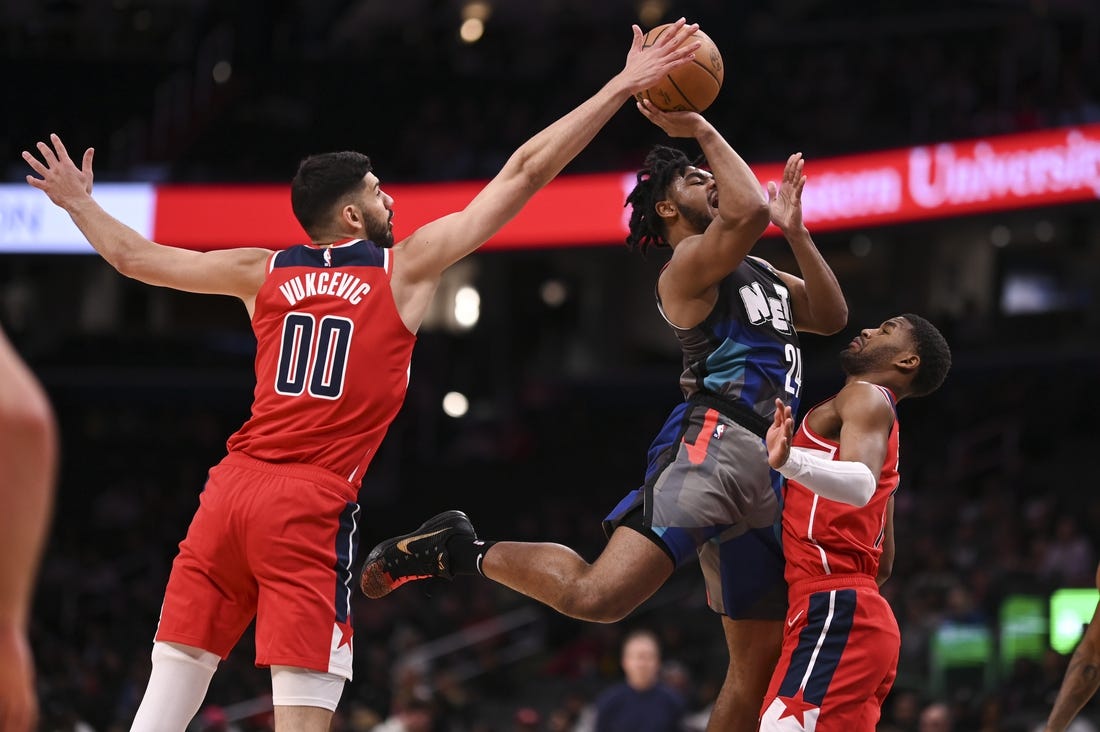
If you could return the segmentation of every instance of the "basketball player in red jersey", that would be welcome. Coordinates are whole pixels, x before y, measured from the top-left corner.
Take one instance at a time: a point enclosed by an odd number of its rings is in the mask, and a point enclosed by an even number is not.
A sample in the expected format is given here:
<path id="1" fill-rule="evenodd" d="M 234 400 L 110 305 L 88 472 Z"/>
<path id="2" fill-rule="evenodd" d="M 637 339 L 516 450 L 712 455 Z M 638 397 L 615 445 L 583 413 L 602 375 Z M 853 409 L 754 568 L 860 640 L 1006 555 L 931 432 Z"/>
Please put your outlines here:
<path id="1" fill-rule="evenodd" d="M 766 438 L 769 464 L 787 478 L 782 515 L 782 536 L 788 586 L 788 610 L 781 655 L 761 710 L 761 731 L 874 732 L 882 703 L 895 678 L 901 636 L 893 612 L 877 589 L 893 558 L 892 499 L 899 483 L 897 400 L 929 394 L 940 386 L 950 366 L 950 351 L 940 332 L 924 318 L 908 314 L 889 319 L 876 329 L 863 329 L 840 356 L 847 383 L 835 396 L 808 410 L 792 440 L 793 422 L 790 409 L 779 402 Z"/>
<path id="2" fill-rule="evenodd" d="M 1071 658 L 1060 689 L 1043 732 L 1064 732 L 1072 721 L 1100 687 L 1100 605 L 1098 605 L 1091 620 Z M 1097 567 L 1096 586 L 1100 590 L 1100 566 Z"/>
<path id="3" fill-rule="evenodd" d="M 229 455 L 212 469 L 193 522 L 173 564 L 154 645 L 152 674 L 132 730 L 183 731 L 199 708 L 220 658 L 226 657 L 252 619 L 256 619 L 257 665 L 271 667 L 276 729 L 309 732 L 327 730 L 351 668 L 350 565 L 356 554 L 357 491 L 363 474 L 404 399 L 414 338 L 445 269 L 487 241 L 572 159 L 629 98 L 690 59 L 700 43 L 686 41 L 699 26 L 681 20 L 653 46 L 642 49 L 642 31 L 636 26 L 624 68 L 591 98 L 522 145 L 465 209 L 427 224 L 394 246 L 391 223 L 394 201 L 385 193 L 366 156 L 349 152 L 320 155 L 303 160 L 291 187 L 293 211 L 313 243 L 277 252 L 255 248 L 199 253 L 153 243 L 107 214 L 92 198 L 92 149 L 86 151 L 79 169 L 57 136 L 22 156 L 38 176 L 26 179 L 67 212 L 96 250 L 121 273 L 150 284 L 194 292 L 237 296 L 247 308 L 257 339 L 255 399 L 250 420 L 228 440 Z"/>
<path id="4" fill-rule="evenodd" d="M 27 638 L 27 627 L 36 571 L 45 539 L 55 486 L 57 455 L 57 428 L 52 408 L 40 384 L 0 330 L 0 503 L 4 507 L 0 514 L 0 732 L 27 732 L 37 728 L 37 706 L 32 655 Z"/>

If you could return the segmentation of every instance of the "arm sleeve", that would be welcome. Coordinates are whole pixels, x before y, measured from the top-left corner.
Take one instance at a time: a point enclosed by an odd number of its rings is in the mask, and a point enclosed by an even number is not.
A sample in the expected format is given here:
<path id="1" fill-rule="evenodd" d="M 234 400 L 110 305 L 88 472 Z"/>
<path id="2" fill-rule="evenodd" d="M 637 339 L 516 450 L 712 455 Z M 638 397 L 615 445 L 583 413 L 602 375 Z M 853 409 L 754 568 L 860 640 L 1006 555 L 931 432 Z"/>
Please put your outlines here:
<path id="1" fill-rule="evenodd" d="M 877 482 L 870 469 L 864 463 L 853 461 L 837 461 L 822 457 L 818 451 L 795 447 L 790 450 L 787 462 L 776 471 L 789 479 L 794 480 L 816 494 L 829 499 L 860 507 L 865 506 L 874 493 Z"/>

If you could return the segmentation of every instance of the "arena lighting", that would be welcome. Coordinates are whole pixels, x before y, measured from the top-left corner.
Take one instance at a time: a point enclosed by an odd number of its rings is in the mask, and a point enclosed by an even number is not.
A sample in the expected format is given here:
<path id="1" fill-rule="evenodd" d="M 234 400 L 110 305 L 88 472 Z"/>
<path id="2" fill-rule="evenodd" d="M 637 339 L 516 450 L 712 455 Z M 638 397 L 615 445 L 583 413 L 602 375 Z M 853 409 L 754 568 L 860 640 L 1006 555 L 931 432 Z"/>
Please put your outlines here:
<path id="1" fill-rule="evenodd" d="M 468 399 L 464 394 L 454 391 L 450 391 L 444 397 L 442 403 L 442 408 L 445 414 L 456 419 L 466 415 L 469 408 L 469 403 Z"/>
<path id="2" fill-rule="evenodd" d="M 485 30 L 483 21 L 475 18 L 471 18 L 463 21 L 460 27 L 459 34 L 462 41 L 468 44 L 473 44 L 481 39 Z"/>
<path id="3" fill-rule="evenodd" d="M 806 222 L 817 232 L 848 230 L 997 211 L 1090 201 L 1100 198 L 1100 123 L 808 161 L 804 206 Z M 127 184 L 95 187 L 102 207 L 150 238 L 166 244 L 202 250 L 250 246 L 281 248 L 308 240 L 292 216 L 287 185 L 177 185 Z M 484 250 L 623 245 L 629 211 L 622 205 L 635 180 L 633 172 L 561 176 L 535 196 L 510 224 L 484 246 Z M 0 185 L 0 252 L 92 253 L 88 245 L 64 212 L 54 207 L 42 193 L 23 183 Z M 387 184 L 387 191 L 395 200 L 395 234 L 399 239 L 424 223 L 464 207 L 484 185 L 483 180 L 434 184 Z M 781 177 L 782 163 L 752 165 L 762 184 Z"/>
<path id="4" fill-rule="evenodd" d="M 473 328 L 478 322 L 480 315 L 480 295 L 477 289 L 468 285 L 458 289 L 454 297 L 454 308 L 453 313 L 455 321 L 460 328 L 467 329 Z"/>

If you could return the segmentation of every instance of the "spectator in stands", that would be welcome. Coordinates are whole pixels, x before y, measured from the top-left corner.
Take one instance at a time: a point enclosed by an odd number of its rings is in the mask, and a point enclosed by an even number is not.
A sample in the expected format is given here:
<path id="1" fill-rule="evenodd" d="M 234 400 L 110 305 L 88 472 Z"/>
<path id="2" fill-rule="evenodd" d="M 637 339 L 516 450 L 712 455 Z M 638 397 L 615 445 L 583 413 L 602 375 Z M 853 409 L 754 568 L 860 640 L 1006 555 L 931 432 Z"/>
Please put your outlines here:
<path id="1" fill-rule="evenodd" d="M 625 677 L 623 681 L 605 690 L 595 700 L 595 732 L 675 732 L 681 729 L 686 710 L 686 703 L 682 696 L 660 680 L 661 655 L 658 637 L 649 630 L 641 629 L 629 633 L 623 643 L 621 663 Z"/>

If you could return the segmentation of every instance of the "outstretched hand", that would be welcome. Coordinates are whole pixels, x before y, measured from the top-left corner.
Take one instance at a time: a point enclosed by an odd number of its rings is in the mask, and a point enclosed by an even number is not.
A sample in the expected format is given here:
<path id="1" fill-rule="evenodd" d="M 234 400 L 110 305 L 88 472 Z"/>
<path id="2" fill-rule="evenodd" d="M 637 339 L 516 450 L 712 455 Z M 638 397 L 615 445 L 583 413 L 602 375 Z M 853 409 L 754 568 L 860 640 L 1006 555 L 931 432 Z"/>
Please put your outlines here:
<path id="1" fill-rule="evenodd" d="M 807 178 L 803 175 L 804 161 L 800 152 L 796 152 L 789 157 L 785 166 L 781 183 L 778 187 L 774 181 L 768 182 L 768 203 L 771 222 L 784 232 L 803 227 L 802 194 Z"/>
<path id="2" fill-rule="evenodd" d="M 709 124 L 698 112 L 688 111 L 667 112 L 660 109 L 648 99 L 644 99 L 637 102 L 637 106 L 640 112 L 654 124 L 661 128 L 669 137 L 678 138 L 696 137 L 702 129 L 706 128 Z"/>
<path id="3" fill-rule="evenodd" d="M 774 469 L 778 469 L 786 463 L 789 456 L 794 427 L 792 412 L 793 411 L 778 398 L 775 400 L 776 408 L 773 421 L 766 434 L 766 444 L 768 452 L 768 463 Z"/>
<path id="4" fill-rule="evenodd" d="M 44 142 L 37 142 L 37 147 L 41 160 L 28 151 L 22 151 L 22 157 L 40 178 L 29 175 L 25 176 L 28 184 L 44 192 L 54 204 L 66 209 L 75 202 L 91 195 L 93 184 L 92 162 L 95 149 L 89 148 L 84 152 L 80 169 L 78 169 L 57 134 L 50 134 L 52 147 Z"/>
<path id="5" fill-rule="evenodd" d="M 632 25 L 633 39 L 631 47 L 628 52 L 625 66 L 619 76 L 631 95 L 647 89 L 674 69 L 691 61 L 694 57 L 694 52 L 703 45 L 697 40 L 685 43 L 699 28 L 698 23 L 687 24 L 684 18 L 680 18 L 650 46 L 643 47 L 644 35 L 638 25 Z"/>

